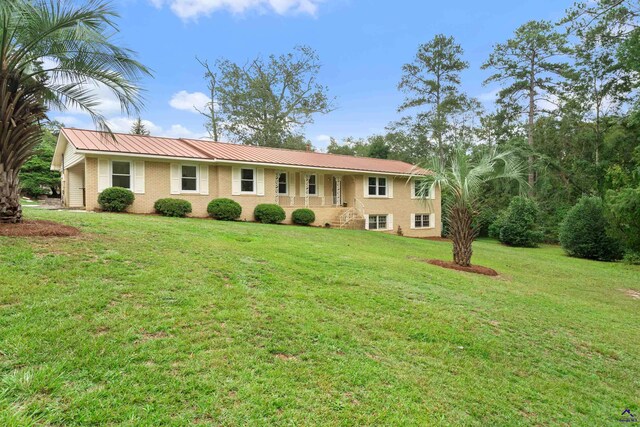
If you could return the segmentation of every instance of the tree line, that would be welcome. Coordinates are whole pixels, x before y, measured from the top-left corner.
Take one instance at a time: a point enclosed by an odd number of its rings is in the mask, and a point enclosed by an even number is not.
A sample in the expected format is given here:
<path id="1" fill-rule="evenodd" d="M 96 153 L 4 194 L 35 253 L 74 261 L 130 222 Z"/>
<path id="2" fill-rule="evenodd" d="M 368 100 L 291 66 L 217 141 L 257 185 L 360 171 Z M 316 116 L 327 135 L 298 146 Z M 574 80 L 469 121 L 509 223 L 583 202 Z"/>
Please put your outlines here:
<path id="1" fill-rule="evenodd" d="M 443 163 L 462 146 L 469 157 L 478 158 L 492 150 L 513 153 L 525 166 L 528 195 L 540 205 L 539 226 L 544 240 L 558 241 L 559 226 L 570 208 L 584 195 L 613 199 L 640 185 L 640 111 L 637 94 L 640 77 L 640 30 L 638 26 L 640 7 L 636 0 L 600 0 L 574 3 L 560 22 L 530 21 L 518 27 L 508 39 L 497 43 L 482 65 L 487 74 L 484 84 L 490 87 L 498 86 L 494 109 L 486 111 L 478 100 L 463 91 L 462 73 L 469 68 L 462 46 L 450 35 L 439 34 L 418 47 L 414 59 L 402 66 L 402 75 L 397 87 L 405 97 L 397 109 L 404 116 L 387 126 L 386 132 L 366 138 L 331 139 L 327 149 L 329 153 L 402 160 L 417 164 L 427 164 L 434 158 Z M 238 143 L 305 149 L 309 143 L 304 136 L 304 126 L 313 121 L 313 115 L 330 112 L 335 104 L 326 87 L 318 83 L 319 59 L 310 47 L 297 47 L 292 54 L 255 59 L 242 66 L 223 59 L 211 67 L 204 63 L 213 101 L 206 113 L 208 129 L 217 129 Z M 515 183 L 491 182 L 483 186 L 477 225 L 480 234 L 488 234 L 488 229 L 521 190 Z"/>

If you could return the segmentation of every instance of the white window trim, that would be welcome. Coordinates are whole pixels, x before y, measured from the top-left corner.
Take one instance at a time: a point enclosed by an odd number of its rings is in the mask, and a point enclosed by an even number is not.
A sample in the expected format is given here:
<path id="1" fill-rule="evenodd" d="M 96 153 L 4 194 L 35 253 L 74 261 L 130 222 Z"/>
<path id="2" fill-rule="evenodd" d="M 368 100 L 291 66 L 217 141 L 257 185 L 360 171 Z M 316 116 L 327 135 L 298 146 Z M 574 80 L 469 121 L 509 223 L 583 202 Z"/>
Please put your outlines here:
<path id="1" fill-rule="evenodd" d="M 372 198 L 385 199 L 390 198 L 390 177 L 386 176 L 372 175 L 368 175 L 365 177 L 364 196 L 366 198 Z M 376 194 L 374 195 L 369 194 L 369 178 L 376 178 Z M 385 179 L 385 195 L 378 195 L 380 189 L 379 182 L 380 177 Z"/>
<path id="2" fill-rule="evenodd" d="M 410 227 L 411 229 L 422 230 L 435 229 L 435 214 L 433 213 L 421 212 L 419 213 L 412 213 L 410 216 Z M 418 215 L 428 215 L 429 219 L 429 226 L 425 227 L 416 227 L 415 222 L 415 217 Z"/>
<path id="3" fill-rule="evenodd" d="M 240 195 L 256 195 L 257 193 L 257 188 L 258 184 L 257 179 L 257 168 L 247 167 L 240 167 Z M 253 172 L 253 191 L 243 191 L 242 188 L 242 182 L 243 184 L 242 171 L 245 170 L 252 170 Z"/>
<path id="4" fill-rule="evenodd" d="M 374 231 L 389 231 L 393 230 L 392 218 L 392 214 L 371 214 L 366 216 L 366 224 L 367 230 Z M 369 221 L 372 216 L 378 217 L 385 216 L 386 218 L 386 228 L 379 228 L 373 229 L 369 228 Z"/>
<path id="5" fill-rule="evenodd" d="M 431 214 L 429 213 L 417 213 L 413 215 L 413 225 L 415 229 L 429 229 L 433 228 L 432 224 L 431 223 Z M 415 222 L 416 216 L 426 216 L 428 217 L 429 225 L 425 227 L 426 226 L 423 226 L 417 227 Z"/>
<path id="6" fill-rule="evenodd" d="M 428 195 L 424 199 L 415 195 L 415 193 L 417 178 L 416 180 L 415 178 L 411 180 L 411 199 L 418 200 L 434 200 L 435 198 L 435 185 L 432 185 L 429 189 Z"/>
<path id="7" fill-rule="evenodd" d="M 126 189 L 133 191 L 134 189 L 134 180 L 135 175 L 133 162 L 130 160 L 109 160 L 109 181 L 110 187 L 113 187 L 113 162 L 124 163 L 129 163 L 129 180 L 130 186 Z M 125 176 L 127 175 L 118 174 L 118 176 Z"/>
<path id="8" fill-rule="evenodd" d="M 284 193 L 280 193 L 280 183 L 278 180 L 278 191 L 277 195 L 280 196 L 288 196 L 290 191 L 289 192 L 290 186 L 290 180 L 289 173 L 284 171 L 280 171 L 276 172 L 282 174 L 280 175 L 285 175 L 286 179 L 286 192 Z"/>
<path id="9" fill-rule="evenodd" d="M 199 165 L 190 163 L 184 163 L 180 165 L 180 194 L 200 194 L 200 170 Z M 185 166 L 195 167 L 196 171 L 196 177 L 195 175 L 196 185 L 196 190 L 184 190 L 182 187 L 182 182 L 183 176 L 182 174 L 184 165 Z"/>

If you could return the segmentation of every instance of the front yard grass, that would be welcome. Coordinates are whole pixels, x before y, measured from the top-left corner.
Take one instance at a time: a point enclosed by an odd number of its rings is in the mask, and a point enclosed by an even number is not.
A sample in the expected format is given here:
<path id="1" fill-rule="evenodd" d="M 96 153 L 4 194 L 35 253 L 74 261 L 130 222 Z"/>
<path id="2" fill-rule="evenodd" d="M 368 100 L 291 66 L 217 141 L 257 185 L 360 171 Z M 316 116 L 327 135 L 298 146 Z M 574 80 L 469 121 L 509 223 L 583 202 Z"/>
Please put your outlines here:
<path id="1" fill-rule="evenodd" d="M 72 238 L 0 238 L 0 425 L 355 425 L 618 425 L 624 408 L 640 413 L 640 301 L 633 292 L 640 292 L 640 267 L 567 258 L 559 248 L 511 249 L 490 241 L 476 241 L 473 262 L 497 270 L 502 276 L 493 278 L 443 269 L 420 261 L 429 258 L 450 259 L 450 244 L 366 232 L 145 216 L 29 210 L 26 218 L 58 221 L 81 228 L 83 235 Z"/>

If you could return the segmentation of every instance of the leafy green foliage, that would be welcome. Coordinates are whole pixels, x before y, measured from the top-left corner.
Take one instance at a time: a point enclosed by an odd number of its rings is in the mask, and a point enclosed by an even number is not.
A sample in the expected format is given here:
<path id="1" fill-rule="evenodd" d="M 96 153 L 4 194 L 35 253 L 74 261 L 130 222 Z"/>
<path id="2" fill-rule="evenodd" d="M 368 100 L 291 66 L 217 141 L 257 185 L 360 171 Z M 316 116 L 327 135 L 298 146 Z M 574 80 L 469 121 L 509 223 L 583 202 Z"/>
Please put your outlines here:
<path id="1" fill-rule="evenodd" d="M 42 136 L 42 141 L 34 149 L 33 155 L 22 167 L 20 171 L 20 178 L 22 190 L 30 197 L 35 197 L 46 194 L 50 194 L 56 197 L 60 192 L 60 173 L 56 171 L 52 171 L 50 167 L 55 149 L 56 141 L 56 137 L 50 130 L 44 130 Z"/>
<path id="2" fill-rule="evenodd" d="M 134 194 L 131 190 L 119 187 L 110 187 L 101 192 L 98 197 L 98 203 L 102 210 L 109 212 L 122 212 L 134 202 L 135 198 Z"/>
<path id="3" fill-rule="evenodd" d="M 514 182 L 524 185 L 523 176 L 523 165 L 509 152 L 498 152 L 494 149 L 484 152 L 473 158 L 469 156 L 463 145 L 458 145 L 445 163 L 436 158 L 432 160 L 431 168 L 432 174 L 423 177 L 415 183 L 417 196 L 424 199 L 436 188 L 441 189 L 443 214 L 446 219 L 448 227 L 448 235 L 453 239 L 453 255 L 455 263 L 464 266 L 469 266 L 472 254 L 472 243 L 478 234 L 476 214 L 483 203 L 481 196 L 484 186 L 495 181 Z"/>
<path id="4" fill-rule="evenodd" d="M 465 120 L 455 120 L 467 113 L 480 110 L 480 106 L 477 101 L 466 96 L 461 90 L 461 82 L 460 73 L 469 67 L 469 63 L 463 59 L 463 50 L 453 37 L 441 34 L 437 34 L 433 39 L 419 47 L 413 62 L 403 65 L 402 69 L 403 73 L 398 87 L 406 96 L 398 110 L 403 111 L 418 108 L 426 108 L 416 113 L 414 117 L 409 119 L 405 126 L 427 134 L 429 139 L 435 141 L 438 158 L 443 162 L 448 149 L 445 145 L 446 140 L 457 141 L 460 135 L 464 130 L 460 125 Z"/>
<path id="5" fill-rule="evenodd" d="M 606 197 L 608 217 L 611 223 L 612 229 L 617 237 L 621 240 L 627 250 L 638 253 L 640 253 L 640 188 L 627 188 L 619 191 L 615 191 L 609 190 Z"/>
<path id="6" fill-rule="evenodd" d="M 218 220 L 231 221 L 237 220 L 240 216 L 242 212 L 242 207 L 236 201 L 226 198 L 213 199 L 208 205 L 207 211 L 211 217 Z"/>
<path id="7" fill-rule="evenodd" d="M 307 124 L 312 123 L 314 114 L 325 114 L 334 109 L 326 87 L 318 83 L 320 64 L 317 53 L 311 48 L 306 46 L 296 46 L 293 52 L 281 56 L 271 55 L 266 59 L 258 57 L 241 66 L 226 59 L 218 60 L 214 71 L 207 67 L 206 77 L 210 80 L 209 87 L 215 91 L 216 101 L 220 108 L 219 114 L 211 117 L 211 109 L 204 114 L 207 118 L 207 125 L 215 123 L 226 133 L 239 142 L 250 145 L 305 148 L 299 146 L 300 130 Z"/>
<path id="8" fill-rule="evenodd" d="M 154 208 L 156 212 L 169 217 L 184 217 L 188 214 L 192 212 L 192 205 L 189 201 L 180 199 L 168 198 L 158 199 L 154 204 Z"/>
<path id="9" fill-rule="evenodd" d="M 139 135 L 146 136 L 150 135 L 150 132 L 140 117 L 138 117 L 131 126 L 130 133 L 134 135 Z"/>
<path id="10" fill-rule="evenodd" d="M 538 224 L 539 210 L 535 201 L 525 197 L 514 197 L 503 215 L 495 222 L 495 228 L 492 228 L 492 234 L 498 234 L 499 241 L 509 246 L 522 247 L 535 247 L 542 241 L 543 237 L 542 233 L 539 229 Z"/>
<path id="11" fill-rule="evenodd" d="M 315 221 L 315 213 L 310 209 L 297 209 L 292 212 L 292 219 L 293 223 L 300 225 L 309 225 Z"/>
<path id="12" fill-rule="evenodd" d="M 600 198 L 592 196 L 584 196 L 578 202 L 568 213 L 561 226 L 559 238 L 562 246 L 569 256 L 605 261 L 612 261 L 620 259 L 623 254 L 619 241 L 608 234 L 608 225 L 604 213 L 603 203 Z"/>
<path id="13" fill-rule="evenodd" d="M 287 217 L 282 207 L 276 204 L 258 204 L 254 210 L 254 214 L 256 221 L 266 224 L 270 224 L 279 223 L 283 221 Z"/>

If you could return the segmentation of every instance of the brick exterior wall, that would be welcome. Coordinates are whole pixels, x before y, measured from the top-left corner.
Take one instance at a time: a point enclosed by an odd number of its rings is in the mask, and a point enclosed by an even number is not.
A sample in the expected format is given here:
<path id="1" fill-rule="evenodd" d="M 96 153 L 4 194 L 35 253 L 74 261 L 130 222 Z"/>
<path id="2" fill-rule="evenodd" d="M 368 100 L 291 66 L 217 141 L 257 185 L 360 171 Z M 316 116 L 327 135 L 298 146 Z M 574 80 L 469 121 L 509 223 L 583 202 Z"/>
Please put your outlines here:
<path id="1" fill-rule="evenodd" d="M 232 195 L 232 165 L 209 165 L 209 194 L 171 194 L 170 169 L 170 162 L 158 160 L 145 160 L 145 194 L 135 194 L 135 201 L 128 211 L 135 213 L 154 213 L 153 205 L 157 199 L 170 197 L 187 200 L 192 203 L 193 209 L 192 217 L 207 217 L 207 204 L 213 199 L 223 197 L 235 200 L 242 206 L 241 220 L 252 221 L 254 207 L 261 203 L 276 203 L 275 172 L 287 170 L 289 174 L 289 186 L 290 196 L 295 187 L 295 195 L 300 196 L 300 186 L 305 174 L 314 172 L 296 170 L 292 168 L 264 168 L 265 196 L 249 195 Z M 342 200 L 350 207 L 354 207 L 354 199 L 358 199 L 364 206 L 365 214 L 393 214 L 393 230 L 377 232 L 396 233 L 399 225 L 405 236 L 417 237 L 440 236 L 441 230 L 441 217 L 440 192 L 436 191 L 436 199 L 425 201 L 411 199 L 411 187 L 405 177 L 387 178 L 393 181 L 393 198 L 364 198 L 364 183 L 369 174 L 346 174 L 342 174 Z M 98 210 L 98 162 L 96 157 L 86 157 L 85 162 L 85 176 L 86 210 Z M 314 207 L 313 204 L 320 204 L 320 198 L 313 198 L 310 208 L 315 211 L 316 219 L 314 225 L 322 226 L 326 223 L 333 223 L 345 209 L 333 207 Z M 434 228 L 424 229 L 411 229 L 411 213 L 434 213 L 436 219 Z M 318 170 L 317 173 L 324 174 L 324 195 L 326 204 L 332 204 L 333 172 Z M 291 213 L 301 206 L 289 207 L 286 198 L 281 203 L 287 215 L 286 223 L 290 223 Z"/>

